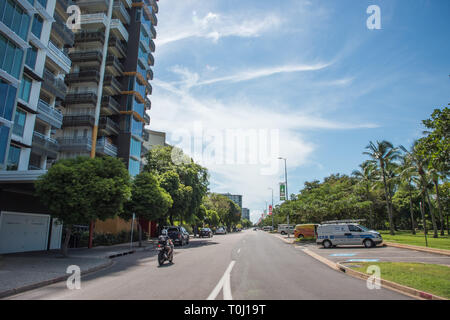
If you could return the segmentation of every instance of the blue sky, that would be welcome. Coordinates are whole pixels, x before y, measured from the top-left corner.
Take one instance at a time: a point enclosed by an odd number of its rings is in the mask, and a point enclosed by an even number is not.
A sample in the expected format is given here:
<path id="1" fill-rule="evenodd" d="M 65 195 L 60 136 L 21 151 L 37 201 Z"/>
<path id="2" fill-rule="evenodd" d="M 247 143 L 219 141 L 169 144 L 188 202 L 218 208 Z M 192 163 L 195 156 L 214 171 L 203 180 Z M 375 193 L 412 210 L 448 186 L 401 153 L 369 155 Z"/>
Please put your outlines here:
<path id="1" fill-rule="evenodd" d="M 278 196 L 278 183 L 283 180 L 284 170 L 278 156 L 287 157 L 289 192 L 298 192 L 306 181 L 321 179 L 332 173 L 350 174 L 366 157 L 361 154 L 370 140 L 386 139 L 394 143 L 409 146 L 422 132 L 421 120 L 427 118 L 435 107 L 446 105 L 450 99 L 449 18 L 450 0 L 338 0 L 286 0 L 280 1 L 246 0 L 162 0 L 159 5 L 154 74 L 150 129 L 167 132 L 168 141 L 200 160 L 208 147 L 218 154 L 244 154 L 250 158 L 263 150 L 260 141 L 268 141 L 270 164 L 276 165 L 277 171 L 263 172 L 268 165 L 260 155 L 257 162 L 231 163 L 205 162 L 211 173 L 211 191 L 243 194 L 243 207 L 250 208 L 253 220 L 257 219 L 271 195 L 270 187 L 275 188 L 275 201 Z M 255 132 L 260 134 L 257 146 L 249 144 L 233 149 L 227 144 L 209 144 L 207 136 L 226 136 L 227 130 L 244 133 Z M 378 5 L 381 10 L 381 30 L 369 30 L 366 26 L 368 5 Z M 200 134 L 204 140 L 192 140 Z"/>

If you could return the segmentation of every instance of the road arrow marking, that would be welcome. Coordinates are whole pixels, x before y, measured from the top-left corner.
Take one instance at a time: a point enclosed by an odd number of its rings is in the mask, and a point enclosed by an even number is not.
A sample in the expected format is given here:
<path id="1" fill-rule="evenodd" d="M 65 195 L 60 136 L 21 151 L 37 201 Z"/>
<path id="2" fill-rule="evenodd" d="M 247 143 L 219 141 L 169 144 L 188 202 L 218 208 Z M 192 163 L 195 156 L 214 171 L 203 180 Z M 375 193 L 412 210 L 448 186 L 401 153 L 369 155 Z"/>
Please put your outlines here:
<path id="1" fill-rule="evenodd" d="M 208 297 L 207 300 L 215 300 L 217 296 L 223 288 L 223 296 L 224 300 L 232 300 L 230 281 L 231 279 L 230 275 L 235 263 L 235 261 L 231 261 L 231 262 L 226 270 L 224 274 L 216 286 Z"/>

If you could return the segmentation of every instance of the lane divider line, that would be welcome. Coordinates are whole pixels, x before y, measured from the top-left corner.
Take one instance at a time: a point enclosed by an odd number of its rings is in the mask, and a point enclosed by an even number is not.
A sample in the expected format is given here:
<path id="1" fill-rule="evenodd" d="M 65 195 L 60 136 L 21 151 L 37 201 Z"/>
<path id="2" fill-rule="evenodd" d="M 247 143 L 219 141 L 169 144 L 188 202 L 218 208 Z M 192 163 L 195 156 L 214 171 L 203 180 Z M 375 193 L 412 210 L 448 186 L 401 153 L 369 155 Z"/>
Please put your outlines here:
<path id="1" fill-rule="evenodd" d="M 230 281 L 231 279 L 230 275 L 236 261 L 232 260 L 234 261 L 231 261 L 224 274 L 208 297 L 207 300 L 215 300 L 217 296 L 223 288 L 223 294 L 224 300 L 232 300 Z"/>

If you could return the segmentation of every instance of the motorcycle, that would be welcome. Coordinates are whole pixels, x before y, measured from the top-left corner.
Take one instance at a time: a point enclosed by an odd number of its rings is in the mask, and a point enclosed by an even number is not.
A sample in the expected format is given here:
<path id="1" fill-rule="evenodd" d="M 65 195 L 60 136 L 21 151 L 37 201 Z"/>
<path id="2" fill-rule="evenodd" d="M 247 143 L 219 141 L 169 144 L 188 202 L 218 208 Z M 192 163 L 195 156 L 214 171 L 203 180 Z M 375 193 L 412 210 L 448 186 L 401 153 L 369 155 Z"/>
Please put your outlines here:
<path id="1" fill-rule="evenodd" d="M 158 241 L 158 248 L 159 252 L 158 255 L 158 260 L 159 266 L 162 266 L 167 259 L 171 264 L 173 260 L 173 256 L 174 246 L 172 241 L 170 238 L 161 236 Z"/>

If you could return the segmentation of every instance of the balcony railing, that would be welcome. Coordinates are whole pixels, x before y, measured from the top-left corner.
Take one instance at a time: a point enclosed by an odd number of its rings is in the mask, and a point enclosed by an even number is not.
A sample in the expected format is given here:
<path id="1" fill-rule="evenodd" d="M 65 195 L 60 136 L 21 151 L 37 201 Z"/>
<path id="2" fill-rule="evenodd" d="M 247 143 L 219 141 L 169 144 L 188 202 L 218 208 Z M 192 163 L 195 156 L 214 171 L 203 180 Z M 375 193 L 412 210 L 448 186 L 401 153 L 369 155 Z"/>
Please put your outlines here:
<path id="1" fill-rule="evenodd" d="M 55 12 L 54 17 L 55 21 L 53 25 L 54 29 L 63 40 L 67 46 L 72 47 L 74 43 L 74 35 L 72 31 L 66 25 L 66 24 L 62 18 Z"/>
<path id="2" fill-rule="evenodd" d="M 122 19 L 120 20 L 126 24 L 130 24 L 130 16 L 127 11 L 124 5 L 120 0 L 116 0 L 113 5 L 113 11 L 117 13 L 121 16 Z"/>
<path id="3" fill-rule="evenodd" d="M 80 21 L 81 25 L 88 25 L 97 26 L 101 25 L 106 26 L 107 22 L 107 15 L 106 17 L 105 13 L 94 13 L 92 14 L 82 14 L 81 17 Z"/>
<path id="4" fill-rule="evenodd" d="M 60 151 L 84 152 L 88 152 L 90 151 L 92 146 L 92 142 L 91 138 L 87 137 L 74 137 L 72 138 L 67 137 L 63 138 L 59 138 L 57 139 L 60 146 Z"/>
<path id="5" fill-rule="evenodd" d="M 64 100 L 67 91 L 67 87 L 64 82 L 64 81 L 55 77 L 51 72 L 46 69 L 44 69 L 43 77 L 44 81 L 42 85 L 44 89 L 48 91 L 59 99 Z"/>
<path id="6" fill-rule="evenodd" d="M 62 125 L 63 116 L 61 112 L 58 110 L 49 106 L 45 101 L 41 100 L 38 101 L 37 109 L 39 113 L 38 113 L 37 117 L 43 121 L 50 124 L 52 126 L 59 129 Z"/>
<path id="7" fill-rule="evenodd" d="M 76 43 L 81 42 L 85 43 L 94 42 L 101 42 L 103 45 L 105 38 L 105 34 L 101 32 L 83 31 L 80 32 L 75 34 L 75 41 Z"/>
<path id="8" fill-rule="evenodd" d="M 107 134 L 113 133 L 114 134 L 118 134 L 120 129 L 119 125 L 111 119 L 108 117 L 104 116 L 99 118 L 99 129 L 107 132 Z"/>
<path id="9" fill-rule="evenodd" d="M 114 114 L 119 113 L 120 109 L 120 105 L 115 99 L 110 96 L 103 96 L 102 98 L 101 105 L 103 109 L 103 111 L 109 114 Z"/>
<path id="10" fill-rule="evenodd" d="M 118 153 L 118 147 L 108 141 L 105 137 L 102 137 L 97 140 L 96 148 L 96 152 L 102 154 L 111 156 L 116 157 Z"/>
<path id="11" fill-rule="evenodd" d="M 66 95 L 65 104 L 66 106 L 71 105 L 78 104 L 82 104 L 95 105 L 97 100 L 97 94 L 96 94 L 92 92 L 87 92 L 85 93 L 70 93 Z"/>
<path id="12" fill-rule="evenodd" d="M 94 126 L 95 122 L 95 118 L 94 115 L 74 115 L 68 114 L 70 115 L 65 115 L 63 119 L 63 127 L 69 127 L 88 126 Z"/>
<path id="13" fill-rule="evenodd" d="M 39 132 L 33 131 L 33 140 L 32 138 L 33 147 L 37 147 L 45 150 L 50 152 L 57 153 L 59 150 L 59 145 L 57 141 L 57 140 L 47 137 Z"/>
<path id="14" fill-rule="evenodd" d="M 51 54 L 47 55 L 59 66 L 67 73 L 70 72 L 71 62 L 70 58 L 66 56 L 64 52 L 53 44 L 50 40 L 48 43 L 48 52 Z"/>
<path id="15" fill-rule="evenodd" d="M 125 45 L 117 38 L 113 36 L 111 37 L 110 37 L 108 42 L 109 50 L 113 52 L 114 54 L 120 58 L 124 57 L 126 54 L 127 49 Z"/>
<path id="16" fill-rule="evenodd" d="M 69 56 L 73 63 L 74 62 L 81 63 L 86 62 L 90 63 L 94 62 L 97 63 L 101 63 L 102 57 L 102 52 L 99 50 L 93 50 L 91 51 L 76 51 L 69 53 Z"/>
<path id="17" fill-rule="evenodd" d="M 98 83 L 100 76 L 99 72 L 96 70 L 84 70 L 86 71 L 81 71 L 73 73 L 66 75 L 65 80 L 68 83 L 75 83 L 90 82 L 94 82 Z"/>
<path id="18" fill-rule="evenodd" d="M 120 83 L 114 76 L 110 75 L 105 75 L 104 78 L 104 87 L 110 87 L 115 91 L 121 91 L 122 89 L 122 87 Z"/>
<path id="19" fill-rule="evenodd" d="M 111 32 L 114 32 L 116 36 L 120 37 L 123 40 L 127 42 L 128 42 L 128 39 L 129 35 L 126 29 L 123 25 L 121 21 L 118 19 L 111 19 L 110 28 L 111 26 Z"/>
<path id="20" fill-rule="evenodd" d="M 114 67 L 117 74 L 121 75 L 122 74 L 124 69 L 122 64 L 115 56 L 111 55 L 110 55 L 107 57 L 106 64 L 107 67 Z"/>
<path id="21" fill-rule="evenodd" d="M 149 44 L 150 50 L 151 52 L 155 52 L 155 44 L 153 40 L 151 39 L 150 38 Z"/>

